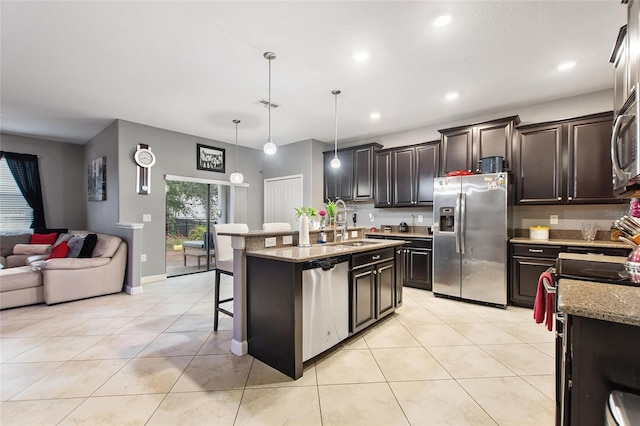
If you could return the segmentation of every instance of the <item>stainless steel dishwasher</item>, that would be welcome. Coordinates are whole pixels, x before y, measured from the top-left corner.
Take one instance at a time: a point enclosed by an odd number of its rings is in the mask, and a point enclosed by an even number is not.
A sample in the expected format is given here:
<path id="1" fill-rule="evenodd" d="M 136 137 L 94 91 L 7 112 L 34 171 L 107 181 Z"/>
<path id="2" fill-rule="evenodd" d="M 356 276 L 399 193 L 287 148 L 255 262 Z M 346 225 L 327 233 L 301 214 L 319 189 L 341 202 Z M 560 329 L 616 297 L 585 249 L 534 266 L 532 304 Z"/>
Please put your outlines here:
<path id="1" fill-rule="evenodd" d="M 302 340 L 303 352 L 303 361 L 310 359 L 333 346 L 348 337 L 349 329 L 349 284 L 348 280 L 349 268 L 349 255 L 320 259 L 303 263 L 302 284 L 303 305 L 302 309 L 303 325 L 303 336 Z"/>

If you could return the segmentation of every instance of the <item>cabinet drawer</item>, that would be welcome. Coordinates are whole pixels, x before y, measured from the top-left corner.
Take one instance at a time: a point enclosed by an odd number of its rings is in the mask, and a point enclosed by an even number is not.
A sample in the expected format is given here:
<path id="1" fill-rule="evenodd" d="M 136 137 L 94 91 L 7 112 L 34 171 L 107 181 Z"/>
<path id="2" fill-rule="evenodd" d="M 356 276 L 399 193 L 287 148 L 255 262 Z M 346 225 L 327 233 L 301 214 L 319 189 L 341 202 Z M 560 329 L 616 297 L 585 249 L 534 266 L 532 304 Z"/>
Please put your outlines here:
<path id="1" fill-rule="evenodd" d="M 591 247 L 568 247 L 566 251 L 569 253 L 592 254 L 612 256 L 621 256 L 626 257 L 631 253 L 631 248 L 613 248 Z"/>
<path id="2" fill-rule="evenodd" d="M 561 246 L 543 245 L 519 244 L 513 244 L 513 256 L 521 256 L 546 257 L 555 258 L 561 251 Z"/>
<path id="3" fill-rule="evenodd" d="M 375 263 L 381 262 L 387 260 L 394 260 L 394 248 L 387 248 L 389 249 L 376 250 L 363 253 L 354 254 L 352 255 L 351 264 L 352 269 Z"/>
<path id="4" fill-rule="evenodd" d="M 432 240 L 424 239 L 407 239 L 403 240 L 405 241 L 404 247 L 411 248 L 417 248 L 432 249 Z"/>

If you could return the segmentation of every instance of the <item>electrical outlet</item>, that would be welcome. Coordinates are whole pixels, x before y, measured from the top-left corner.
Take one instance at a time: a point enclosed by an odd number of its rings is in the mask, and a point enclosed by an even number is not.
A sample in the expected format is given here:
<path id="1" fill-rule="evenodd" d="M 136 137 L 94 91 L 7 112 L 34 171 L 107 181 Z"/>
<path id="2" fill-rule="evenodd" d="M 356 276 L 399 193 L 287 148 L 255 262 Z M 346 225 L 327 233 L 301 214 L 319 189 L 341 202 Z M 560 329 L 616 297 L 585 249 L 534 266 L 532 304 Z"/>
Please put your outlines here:
<path id="1" fill-rule="evenodd" d="M 142 262 L 146 262 L 147 260 L 147 255 L 145 254 L 141 254 L 141 258 L 140 261 Z"/>
<path id="2" fill-rule="evenodd" d="M 553 225 L 558 224 L 558 215 L 550 215 L 550 224 L 552 224 Z"/>
<path id="3" fill-rule="evenodd" d="M 143 214 L 143 222 L 151 222 L 151 214 Z"/>
<path id="4" fill-rule="evenodd" d="M 351 231 L 351 237 L 353 238 L 357 238 L 358 236 L 358 231 Z"/>
<path id="5" fill-rule="evenodd" d="M 283 237 L 283 245 L 291 245 L 292 243 L 292 236 L 290 235 L 286 235 L 284 236 Z"/>
<path id="6" fill-rule="evenodd" d="M 268 237 L 270 238 L 265 238 L 265 247 L 272 247 L 276 246 L 276 237 Z"/>
<path id="7" fill-rule="evenodd" d="M 423 215 L 418 215 L 417 217 L 417 221 L 420 223 L 424 222 L 423 221 Z"/>

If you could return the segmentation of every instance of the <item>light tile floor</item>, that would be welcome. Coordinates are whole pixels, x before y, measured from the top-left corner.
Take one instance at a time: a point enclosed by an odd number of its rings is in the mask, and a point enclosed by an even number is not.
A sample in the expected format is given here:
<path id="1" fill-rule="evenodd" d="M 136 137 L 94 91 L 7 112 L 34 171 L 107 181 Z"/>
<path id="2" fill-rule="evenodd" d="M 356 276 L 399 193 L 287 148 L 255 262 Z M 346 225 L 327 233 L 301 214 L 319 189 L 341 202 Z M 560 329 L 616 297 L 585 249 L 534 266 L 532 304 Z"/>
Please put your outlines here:
<path id="1" fill-rule="evenodd" d="M 213 332 L 213 272 L 173 278 L 144 286 L 144 293 L 137 296 L 119 294 L 51 306 L 41 305 L 0 311 L 0 424 L 5 425 L 361 425 L 554 425 L 554 335 L 532 321 L 532 310 L 510 307 L 506 310 L 437 298 L 429 292 L 405 287 L 404 305 L 396 314 L 305 364 L 304 376 L 296 382 L 250 356 L 238 357 L 229 353 L 232 319 L 222 315 L 219 332 Z M 223 275 L 223 290 L 230 291 L 232 279 Z"/>

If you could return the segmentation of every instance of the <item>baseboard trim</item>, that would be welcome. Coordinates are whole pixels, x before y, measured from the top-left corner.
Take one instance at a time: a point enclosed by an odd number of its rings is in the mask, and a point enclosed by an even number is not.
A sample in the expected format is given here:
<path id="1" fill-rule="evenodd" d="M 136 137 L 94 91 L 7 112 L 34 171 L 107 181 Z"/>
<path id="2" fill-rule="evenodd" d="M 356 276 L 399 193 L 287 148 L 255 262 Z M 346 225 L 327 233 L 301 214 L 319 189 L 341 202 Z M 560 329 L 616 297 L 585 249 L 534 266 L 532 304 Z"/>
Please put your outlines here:
<path id="1" fill-rule="evenodd" d="M 130 295 L 136 295 L 141 294 L 143 293 L 143 289 L 142 286 L 130 287 L 132 286 L 126 286 L 125 288 L 125 292 Z"/>
<path id="2" fill-rule="evenodd" d="M 248 343 L 245 339 L 245 341 L 238 341 L 234 339 L 232 339 L 231 344 L 231 352 L 236 355 L 239 356 L 243 356 L 248 354 Z"/>
<path id="3" fill-rule="evenodd" d="M 166 280 L 167 279 L 167 275 L 166 273 L 164 274 L 155 275 L 151 276 L 147 276 L 141 277 L 141 284 L 146 284 L 154 282 Z"/>

